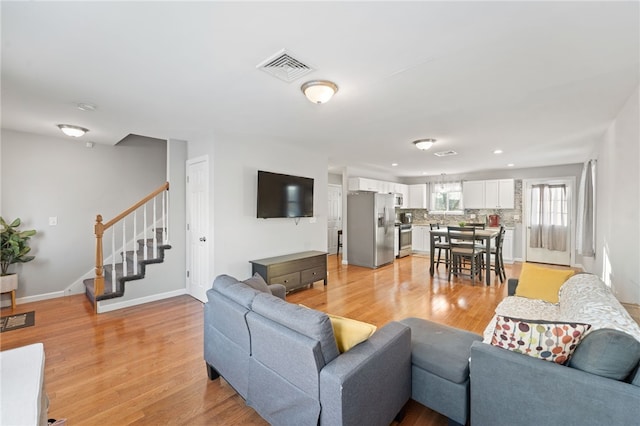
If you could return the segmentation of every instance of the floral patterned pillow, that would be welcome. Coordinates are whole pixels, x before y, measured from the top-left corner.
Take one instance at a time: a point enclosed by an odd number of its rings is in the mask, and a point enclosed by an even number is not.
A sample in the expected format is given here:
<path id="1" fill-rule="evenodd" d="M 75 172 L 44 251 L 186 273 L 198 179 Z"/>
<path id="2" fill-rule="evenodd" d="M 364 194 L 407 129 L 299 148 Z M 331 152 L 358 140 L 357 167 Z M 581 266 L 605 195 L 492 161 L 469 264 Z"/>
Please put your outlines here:
<path id="1" fill-rule="evenodd" d="M 561 364 L 565 364 L 569 360 L 585 333 L 590 329 L 591 325 L 579 323 L 570 323 L 520 319 L 497 315 L 495 329 L 492 337 L 491 344 L 517 353 L 521 353 L 536 358 Z"/>

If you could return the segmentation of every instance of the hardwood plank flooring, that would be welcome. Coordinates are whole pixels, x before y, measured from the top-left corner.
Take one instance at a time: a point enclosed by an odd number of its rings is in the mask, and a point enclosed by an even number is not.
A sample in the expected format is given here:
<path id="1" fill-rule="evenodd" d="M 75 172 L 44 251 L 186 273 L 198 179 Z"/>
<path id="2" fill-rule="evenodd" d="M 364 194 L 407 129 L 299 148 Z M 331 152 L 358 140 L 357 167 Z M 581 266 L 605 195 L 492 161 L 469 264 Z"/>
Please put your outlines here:
<path id="1" fill-rule="evenodd" d="M 45 381 L 50 403 L 49 418 L 68 418 L 68 425 L 262 425 L 266 424 L 224 380 L 208 381 L 203 357 L 203 304 L 187 295 L 98 315 L 92 314 L 92 307 L 83 295 L 79 295 L 19 305 L 13 313 L 10 308 L 2 308 L 2 315 L 36 310 L 36 326 L 0 333 L 0 349 L 4 350 L 43 341 L 46 355 Z M 467 279 L 447 282 L 446 269 L 441 265 L 434 278 L 428 275 L 429 257 L 416 255 L 404 258 L 376 270 L 341 264 L 341 256 L 329 256 L 329 283 L 326 287 L 320 282 L 286 296 L 290 302 L 382 326 L 390 321 L 415 316 L 481 333 L 492 317 L 495 306 L 506 296 L 507 286 L 496 280 L 488 287 L 480 283 L 473 285 Z M 410 400 L 402 425 L 446 425 L 447 418 Z M 519 276 L 520 264 L 507 267 L 507 276 Z"/>

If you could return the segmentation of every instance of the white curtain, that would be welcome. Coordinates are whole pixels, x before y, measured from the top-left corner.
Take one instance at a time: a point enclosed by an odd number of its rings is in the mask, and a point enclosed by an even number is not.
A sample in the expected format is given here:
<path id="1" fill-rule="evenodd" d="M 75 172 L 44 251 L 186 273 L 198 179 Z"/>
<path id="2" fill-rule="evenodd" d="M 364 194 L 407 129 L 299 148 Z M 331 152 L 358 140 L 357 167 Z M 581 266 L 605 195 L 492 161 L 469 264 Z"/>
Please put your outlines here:
<path id="1" fill-rule="evenodd" d="M 530 247 L 535 248 L 543 248 L 556 251 L 567 251 L 568 221 L 567 188 L 564 184 L 551 185 L 547 184 L 532 185 L 531 196 L 530 237 L 529 242 Z"/>
<path id="2" fill-rule="evenodd" d="M 595 251 L 595 190 L 596 160 L 590 160 L 584 164 L 581 179 L 578 203 L 577 226 L 577 243 L 578 253 L 587 257 L 595 257 Z"/>

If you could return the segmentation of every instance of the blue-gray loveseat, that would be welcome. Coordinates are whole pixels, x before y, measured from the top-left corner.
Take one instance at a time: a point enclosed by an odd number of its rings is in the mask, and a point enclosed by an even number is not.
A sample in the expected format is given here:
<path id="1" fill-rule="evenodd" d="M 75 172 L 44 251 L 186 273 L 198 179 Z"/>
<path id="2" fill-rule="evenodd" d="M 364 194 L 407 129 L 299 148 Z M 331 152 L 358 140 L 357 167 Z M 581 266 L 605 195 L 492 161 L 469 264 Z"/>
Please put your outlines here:
<path id="1" fill-rule="evenodd" d="M 411 337 L 409 328 L 397 322 L 391 322 L 378 330 L 366 340 L 344 353 L 339 353 L 329 318 L 325 313 L 286 302 L 282 291 L 279 298 L 271 294 L 277 288 L 258 290 L 227 275 L 217 277 L 207 295 L 204 314 L 204 355 L 210 379 L 216 379 L 220 375 L 268 422 L 275 425 L 389 425 L 401 410 L 411 396 Z"/>
<path id="2" fill-rule="evenodd" d="M 476 426 L 511 426 L 556 425 L 571 426 L 640 425 L 640 344 L 638 340 L 640 330 L 606 286 L 595 275 L 581 274 L 569 279 L 560 289 L 560 304 L 545 306 L 530 300 L 507 298 L 501 304 L 513 308 L 527 303 L 539 313 L 547 311 L 546 316 L 558 315 L 554 319 L 590 324 L 594 326 L 578 345 L 567 366 L 531 357 L 481 342 L 472 343 L 470 360 L 471 406 L 471 425 Z M 509 279 L 509 296 L 514 296 L 518 281 Z M 502 315 L 509 312 L 500 312 L 500 305 L 495 312 Z M 520 310 L 518 318 L 525 318 Z"/>

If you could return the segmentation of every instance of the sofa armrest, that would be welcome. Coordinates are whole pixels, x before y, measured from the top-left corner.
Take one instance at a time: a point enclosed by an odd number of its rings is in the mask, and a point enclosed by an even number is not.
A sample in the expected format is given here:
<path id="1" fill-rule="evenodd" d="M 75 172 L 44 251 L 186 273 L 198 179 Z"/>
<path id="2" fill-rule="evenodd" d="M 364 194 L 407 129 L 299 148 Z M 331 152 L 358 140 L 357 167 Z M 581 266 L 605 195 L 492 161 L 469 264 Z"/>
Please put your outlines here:
<path id="1" fill-rule="evenodd" d="M 575 425 L 636 424 L 640 415 L 640 387 L 627 383 L 594 375 L 572 368 L 537 359 L 479 342 L 474 342 L 471 348 L 470 375 L 471 391 L 471 423 L 475 426 L 491 425 L 496 426 L 556 424 Z"/>
<path id="2" fill-rule="evenodd" d="M 273 296 L 275 296 L 283 300 L 287 299 L 286 298 L 286 288 L 284 285 L 280 284 L 272 284 L 268 286 Z"/>
<path id="3" fill-rule="evenodd" d="M 519 282 L 518 278 L 509 278 L 508 281 L 508 296 L 514 296 Z"/>
<path id="4" fill-rule="evenodd" d="M 320 373 L 320 395 L 321 411 L 320 424 L 333 425 L 389 425 L 411 396 L 411 329 L 400 322 L 391 322 L 378 330 L 367 340 L 340 355 L 324 367 Z"/>

